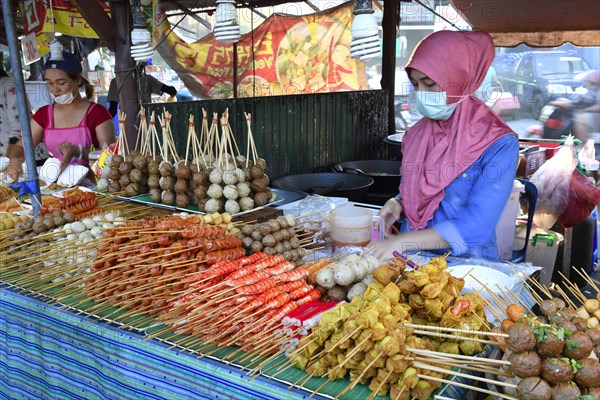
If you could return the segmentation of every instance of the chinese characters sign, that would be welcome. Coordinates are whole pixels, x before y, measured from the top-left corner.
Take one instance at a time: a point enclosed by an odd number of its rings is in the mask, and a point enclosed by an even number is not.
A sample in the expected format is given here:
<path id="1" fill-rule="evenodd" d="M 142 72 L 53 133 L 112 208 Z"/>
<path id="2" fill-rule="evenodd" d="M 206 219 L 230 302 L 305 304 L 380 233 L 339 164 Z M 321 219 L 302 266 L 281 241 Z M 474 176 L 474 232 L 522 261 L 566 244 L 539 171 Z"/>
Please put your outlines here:
<path id="1" fill-rule="evenodd" d="M 239 97 L 316 93 L 355 90 L 363 90 L 367 88 L 364 64 L 350 57 L 351 28 L 353 4 L 347 3 L 339 7 L 319 13 L 305 16 L 273 15 L 253 31 L 242 36 L 237 45 L 237 88 Z M 153 38 L 163 59 L 175 70 L 191 92 L 199 96 L 211 98 L 225 98 L 233 96 L 233 45 L 217 42 L 212 34 L 194 43 L 186 43 L 173 32 L 160 5 L 155 5 Z"/>

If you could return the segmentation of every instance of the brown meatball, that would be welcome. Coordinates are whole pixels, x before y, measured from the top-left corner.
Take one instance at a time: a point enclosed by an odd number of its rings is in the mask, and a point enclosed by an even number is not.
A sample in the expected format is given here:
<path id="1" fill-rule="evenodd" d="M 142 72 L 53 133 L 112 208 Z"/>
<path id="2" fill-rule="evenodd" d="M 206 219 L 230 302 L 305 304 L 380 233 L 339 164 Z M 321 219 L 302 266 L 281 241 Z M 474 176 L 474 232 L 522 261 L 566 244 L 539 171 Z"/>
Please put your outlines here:
<path id="1" fill-rule="evenodd" d="M 576 327 L 578 331 L 584 332 L 587 328 L 587 325 L 585 319 L 578 317 L 576 317 L 571 320 L 571 321 Z"/>
<path id="2" fill-rule="evenodd" d="M 566 356 L 570 358 L 578 360 L 580 359 L 587 358 L 593 350 L 593 344 L 591 340 L 588 335 L 584 332 L 575 332 L 567 339 L 565 347 L 563 351 Z"/>
<path id="3" fill-rule="evenodd" d="M 160 175 L 164 177 L 171 176 L 173 176 L 174 169 L 172 164 L 168 162 L 162 162 L 160 163 L 159 170 Z"/>
<path id="4" fill-rule="evenodd" d="M 575 376 L 572 365 L 568 362 L 562 359 L 558 358 L 548 358 L 543 361 L 541 371 L 541 377 L 545 379 L 549 384 L 553 385 L 561 383 L 565 383 L 571 381 Z"/>
<path id="5" fill-rule="evenodd" d="M 123 188 L 131 183 L 131 180 L 129 174 L 124 174 L 120 176 L 119 181 L 119 183 Z"/>
<path id="6" fill-rule="evenodd" d="M 585 387 L 591 387 L 596 388 L 600 387 L 600 364 L 598 359 L 587 358 L 581 362 L 581 367 L 575 375 L 575 381 L 579 384 Z"/>
<path id="7" fill-rule="evenodd" d="M 168 205 L 173 205 L 175 202 L 175 196 L 174 192 L 167 190 L 166 190 L 162 192 L 161 196 L 161 200 L 163 204 Z"/>
<path id="8" fill-rule="evenodd" d="M 536 339 L 533 330 L 530 326 L 523 324 L 519 323 L 515 323 L 508 328 L 506 332 L 509 336 L 505 341 L 508 349 L 516 353 L 520 353 L 526 351 L 532 350 L 536 344 Z"/>
<path id="9" fill-rule="evenodd" d="M 159 183 L 160 187 L 163 191 L 172 191 L 174 187 L 175 183 L 175 178 L 171 176 L 164 176 L 159 179 Z"/>
<path id="10" fill-rule="evenodd" d="M 194 172 L 192 176 L 192 180 L 194 185 L 196 186 L 205 185 L 208 181 L 208 175 L 204 172 L 200 171 L 202 172 Z"/>
<path id="11" fill-rule="evenodd" d="M 565 339 L 561 340 L 554 334 L 549 332 L 545 339 L 541 341 L 537 344 L 538 348 L 538 353 L 543 357 L 554 357 L 558 356 L 562 352 L 565 345 Z"/>
<path id="12" fill-rule="evenodd" d="M 178 178 L 174 186 L 174 191 L 179 194 L 183 194 L 187 192 L 188 187 L 188 183 L 185 179 L 179 178 Z"/>
<path id="13" fill-rule="evenodd" d="M 569 382 L 570 383 L 562 383 L 557 385 L 552 388 L 552 395 L 551 400 L 577 400 L 581 395 L 581 391 L 578 386 L 573 384 Z"/>
<path id="14" fill-rule="evenodd" d="M 124 196 L 128 197 L 132 197 L 135 196 L 139 194 L 139 188 L 137 183 L 133 182 L 126 186 Z"/>
<path id="15" fill-rule="evenodd" d="M 558 324 L 558 326 L 564 329 L 567 334 L 574 333 L 578 331 L 577 325 L 570 320 L 564 320 L 562 323 Z"/>
<path id="16" fill-rule="evenodd" d="M 590 328 L 585 331 L 591 339 L 592 343 L 596 346 L 600 344 L 600 327 L 596 327 L 594 328 Z"/>
<path id="17" fill-rule="evenodd" d="M 541 370 L 541 360 L 539 356 L 536 352 L 532 351 L 528 351 L 521 353 L 511 353 L 507 360 L 511 363 L 509 370 L 520 378 L 524 378 L 538 376 Z"/>
<path id="18" fill-rule="evenodd" d="M 555 304 L 558 310 L 561 310 L 566 307 L 566 304 L 564 300 L 554 297 L 552 300 Z"/>
<path id="19" fill-rule="evenodd" d="M 139 182 L 142 180 L 143 174 L 143 173 L 140 169 L 134 168 L 129 174 L 131 182 Z"/>
<path id="20" fill-rule="evenodd" d="M 111 161 L 111 166 L 116 168 L 120 167 L 118 166 L 124 161 L 123 156 L 115 154 L 115 155 L 112 156 Z"/>
<path id="21" fill-rule="evenodd" d="M 180 163 L 177 168 L 175 173 L 176 177 L 182 179 L 186 179 L 190 177 L 191 173 L 191 171 L 189 167 L 182 163 Z"/>
<path id="22" fill-rule="evenodd" d="M 584 390 L 585 394 L 589 395 L 590 396 L 595 396 L 596 399 L 600 399 L 600 387 L 595 387 L 597 388 L 589 388 L 586 390 Z"/>
<path id="23" fill-rule="evenodd" d="M 190 199 L 188 195 L 184 193 L 177 193 L 176 196 L 176 200 L 175 200 L 177 207 L 182 208 L 183 208 L 187 207 L 190 203 Z"/>
<path id="24" fill-rule="evenodd" d="M 148 163 L 147 159 L 143 156 L 141 154 L 134 157 L 133 163 L 135 167 L 136 168 L 142 170 L 146 168 Z"/>
<path id="25" fill-rule="evenodd" d="M 556 314 L 558 310 L 558 308 L 555 302 L 551 300 L 543 300 L 540 304 L 540 310 L 543 314 L 548 316 L 551 315 Z"/>
<path id="26" fill-rule="evenodd" d="M 565 308 L 560 311 L 560 313 L 561 315 L 568 320 L 570 320 L 575 317 L 575 310 L 569 308 Z"/>
<path id="27" fill-rule="evenodd" d="M 150 175 L 148 179 L 147 183 L 150 188 L 158 188 L 160 187 L 159 182 L 160 175 Z"/>
<path id="28" fill-rule="evenodd" d="M 203 185 L 198 185 L 194 190 L 194 197 L 199 200 L 203 200 L 202 199 L 206 200 L 207 198 L 207 187 Z"/>
<path id="29" fill-rule="evenodd" d="M 552 391 L 550 385 L 546 382 L 538 377 L 531 377 L 522 380 L 517 387 L 517 396 L 519 400 L 550 400 Z"/>
<path id="30" fill-rule="evenodd" d="M 552 314 L 547 316 L 550 323 L 553 323 L 559 325 L 564 322 L 569 320 L 562 315 L 562 313 L 555 313 L 557 314 Z"/>
<path id="31" fill-rule="evenodd" d="M 122 162 L 119 166 L 119 171 L 122 175 L 125 174 L 129 174 L 129 173 L 133 168 L 133 163 L 127 162 Z"/>
<path id="32" fill-rule="evenodd" d="M 151 174 L 158 175 L 159 173 L 159 162 L 155 160 L 150 160 L 148 163 L 148 172 Z"/>
<path id="33" fill-rule="evenodd" d="M 151 188 L 149 192 L 149 195 L 152 201 L 156 203 L 159 203 L 161 200 L 162 191 L 158 188 Z"/>
<path id="34" fill-rule="evenodd" d="M 75 214 L 74 214 L 71 212 L 67 212 L 63 214 L 63 217 L 65 221 L 70 223 L 75 221 Z"/>
<path id="35" fill-rule="evenodd" d="M 254 202 L 257 207 L 263 206 L 268 203 L 268 198 L 266 194 L 263 192 L 259 192 L 261 193 L 256 193 L 254 197 Z"/>

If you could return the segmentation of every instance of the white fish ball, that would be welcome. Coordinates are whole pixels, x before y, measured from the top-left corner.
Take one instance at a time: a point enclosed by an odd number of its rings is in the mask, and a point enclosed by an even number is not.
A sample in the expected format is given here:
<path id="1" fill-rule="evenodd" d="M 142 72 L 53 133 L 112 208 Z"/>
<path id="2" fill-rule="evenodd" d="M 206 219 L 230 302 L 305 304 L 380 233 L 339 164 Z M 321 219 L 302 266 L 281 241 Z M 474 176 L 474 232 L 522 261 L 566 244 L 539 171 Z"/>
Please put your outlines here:
<path id="1" fill-rule="evenodd" d="M 224 197 L 230 200 L 234 200 L 238 198 L 239 194 L 238 193 L 237 187 L 233 185 L 228 185 L 223 189 L 223 193 L 222 193 Z"/>
<path id="2" fill-rule="evenodd" d="M 238 213 L 240 210 L 240 206 L 237 201 L 233 200 L 229 199 L 231 200 L 227 200 L 225 204 L 225 210 L 231 214 L 233 215 Z"/>
<path id="3" fill-rule="evenodd" d="M 223 190 L 222 186 L 216 183 L 214 183 L 210 185 L 208 190 L 207 191 L 207 195 L 213 199 L 218 199 L 222 197 L 223 195 Z M 208 211 L 209 210 L 205 211 L 208 212 Z"/>

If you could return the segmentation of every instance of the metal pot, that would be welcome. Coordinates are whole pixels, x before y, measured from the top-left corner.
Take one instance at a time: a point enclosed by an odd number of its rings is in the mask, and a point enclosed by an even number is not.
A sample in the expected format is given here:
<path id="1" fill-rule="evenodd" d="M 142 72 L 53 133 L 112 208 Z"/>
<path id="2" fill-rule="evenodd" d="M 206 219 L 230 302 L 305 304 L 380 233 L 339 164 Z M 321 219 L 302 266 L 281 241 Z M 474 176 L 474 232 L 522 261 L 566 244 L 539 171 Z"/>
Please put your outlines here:
<path id="1" fill-rule="evenodd" d="M 401 162 L 392 160 L 361 160 L 359 161 L 351 161 L 339 163 L 334 165 L 334 170 L 339 172 L 359 174 L 367 176 L 373 179 L 375 183 L 367 189 L 369 193 L 387 193 L 393 195 L 397 192 L 400 180 L 400 168 Z"/>
<path id="2" fill-rule="evenodd" d="M 388 153 L 389 157 L 393 160 L 402 161 L 402 140 L 405 133 L 401 131 L 401 133 L 392 134 L 384 138 L 384 142 L 388 145 Z"/>
<path id="3" fill-rule="evenodd" d="M 317 194 L 326 196 L 341 197 L 347 198 L 351 201 L 360 202 L 368 188 L 374 183 L 373 179 L 367 176 L 343 173 L 312 173 L 308 174 L 291 175 L 275 179 L 272 183 L 272 185 L 279 188 L 299 190 L 311 194 Z"/>

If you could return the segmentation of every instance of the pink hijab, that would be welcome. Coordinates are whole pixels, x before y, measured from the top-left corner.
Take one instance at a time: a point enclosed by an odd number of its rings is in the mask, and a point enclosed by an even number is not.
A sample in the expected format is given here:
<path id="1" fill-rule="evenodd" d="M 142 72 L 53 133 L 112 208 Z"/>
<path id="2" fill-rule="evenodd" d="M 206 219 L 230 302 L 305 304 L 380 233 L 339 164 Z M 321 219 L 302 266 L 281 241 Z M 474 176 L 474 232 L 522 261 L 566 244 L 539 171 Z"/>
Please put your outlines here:
<path id="1" fill-rule="evenodd" d="M 408 131 L 403 139 L 403 160 L 401 168 L 402 181 L 400 187 L 400 192 L 403 202 L 403 209 L 412 229 L 423 229 L 434 214 L 445 195 L 443 190 L 477 160 L 492 143 L 502 136 L 508 134 L 515 134 L 505 123 L 480 100 L 470 95 L 480 86 L 495 56 L 494 46 L 490 35 L 484 32 L 439 31 L 428 36 L 419 43 L 406 67 L 408 73 L 414 68 L 425 74 L 438 84 L 448 95 L 447 104 L 459 102 L 455 110 L 448 120 L 442 121 L 423 118 Z"/>

